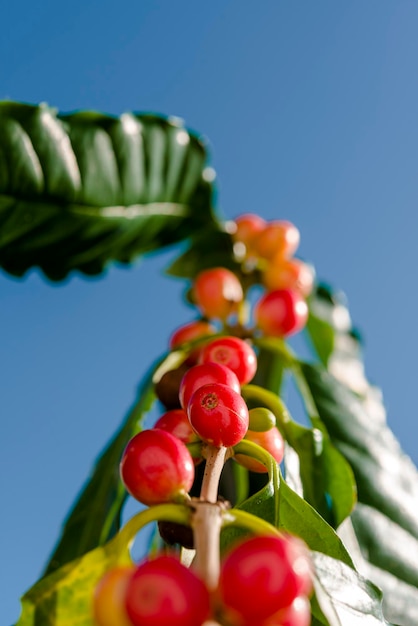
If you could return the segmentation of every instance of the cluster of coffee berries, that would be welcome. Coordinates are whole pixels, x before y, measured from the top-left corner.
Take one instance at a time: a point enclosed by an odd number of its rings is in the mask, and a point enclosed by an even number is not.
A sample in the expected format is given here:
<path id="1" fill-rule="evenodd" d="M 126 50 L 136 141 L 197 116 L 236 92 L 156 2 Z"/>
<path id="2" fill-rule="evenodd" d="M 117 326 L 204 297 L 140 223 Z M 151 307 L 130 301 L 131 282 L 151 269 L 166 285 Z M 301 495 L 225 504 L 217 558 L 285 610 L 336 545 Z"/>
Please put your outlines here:
<path id="1" fill-rule="evenodd" d="M 254 311 L 255 326 L 266 335 L 285 337 L 300 330 L 305 325 L 308 314 L 308 308 L 305 300 L 312 290 L 314 281 L 314 272 L 311 266 L 293 256 L 299 246 L 300 234 L 295 225 L 287 221 L 273 221 L 267 222 L 256 214 L 244 214 L 234 221 L 235 231 L 232 235 L 236 244 L 241 247 L 241 252 L 250 265 L 257 268 L 261 275 L 261 282 L 267 291 L 256 304 Z"/>
<path id="2" fill-rule="evenodd" d="M 189 523 L 179 535 L 178 525 L 168 522 L 175 539 L 167 538 L 167 522 L 159 523 L 160 536 L 170 545 L 179 545 L 194 550 L 195 556 L 187 568 L 171 548 L 138 564 L 113 568 L 100 582 L 94 595 L 93 610 L 97 626 L 310 626 L 311 568 L 307 549 L 299 539 L 280 534 L 272 527 L 268 536 L 264 525 L 260 531 L 264 534 L 240 541 L 220 562 L 219 535 L 230 503 L 220 503 L 218 492 L 220 474 L 228 456 L 252 472 L 272 472 L 270 458 L 280 465 L 284 452 L 284 440 L 276 425 L 276 416 L 265 407 L 248 408 L 241 391 L 256 375 L 257 357 L 251 339 L 256 339 L 258 334 L 285 337 L 301 329 L 307 320 L 306 298 L 313 284 L 313 273 L 310 267 L 293 257 L 299 242 L 299 231 L 289 222 L 267 222 L 253 215 L 245 215 L 235 221 L 234 242 L 241 247 L 242 271 L 235 273 L 221 266 L 199 272 L 192 286 L 192 299 L 203 317 L 176 330 L 170 338 L 170 349 L 181 355 L 182 365 L 157 378 L 156 393 L 166 410 L 150 429 L 138 433 L 127 444 L 120 463 L 121 479 L 128 492 L 140 502 L 150 507 L 167 503 L 190 514 Z M 256 304 L 253 313 L 255 328 L 249 329 L 247 288 L 260 282 L 266 291 Z M 206 464 L 198 499 L 190 496 L 196 489 L 195 467 L 204 460 Z M 254 270 L 249 281 L 246 265 Z M 239 445 L 243 439 L 256 445 Z"/>
<path id="3" fill-rule="evenodd" d="M 292 223 L 285 221 L 275 221 L 267 222 L 257 215 L 248 214 L 238 217 L 231 225 L 231 231 L 237 258 L 243 262 L 242 267 L 246 285 L 259 283 L 265 288 L 265 292 L 255 305 L 253 313 L 255 326 L 254 330 L 270 336 L 286 337 L 302 329 L 306 322 L 308 314 L 306 299 L 311 292 L 314 282 L 314 271 L 310 265 L 294 257 L 300 238 L 299 231 Z M 242 282 L 237 274 L 223 267 L 215 267 L 200 272 L 195 279 L 192 288 L 192 300 L 206 319 L 219 320 L 224 323 L 233 316 L 238 316 L 244 307 L 245 295 Z M 252 273 L 252 281 L 248 276 Z"/>
<path id="4" fill-rule="evenodd" d="M 258 444 L 269 452 L 278 463 L 282 462 L 284 446 L 283 439 L 275 424 L 275 415 L 263 408 L 249 410 L 241 394 L 241 386 L 252 380 L 257 369 L 257 358 L 254 350 L 248 342 L 234 336 L 223 336 L 209 339 L 200 347 L 192 350 L 198 362 L 188 367 L 182 377 L 177 391 L 178 407 L 167 411 L 156 421 L 154 428 L 140 432 L 129 441 L 123 454 L 120 466 L 121 478 L 128 492 L 141 503 L 151 505 L 167 502 L 179 502 L 184 500 L 193 483 L 195 464 L 201 460 L 192 458 L 186 445 L 199 441 L 218 447 L 232 448 L 244 438 Z M 234 459 L 252 471 L 265 472 L 265 468 L 260 462 L 243 455 L 236 455 Z M 176 331 L 175 336 L 187 335 L 192 327 L 189 325 Z M 205 324 L 199 330 L 207 331 Z"/>
<path id="5" fill-rule="evenodd" d="M 307 597 L 311 591 L 311 568 L 309 556 L 304 545 L 294 537 L 282 535 L 252 537 L 236 544 L 222 560 L 217 589 L 210 590 L 193 569 L 185 567 L 174 554 L 160 555 L 142 562 L 138 565 L 123 566 L 112 569 L 102 579 L 96 589 L 93 602 L 93 611 L 96 623 L 101 626 L 201 626 L 207 622 L 232 626 L 310 626 L 310 606 Z"/>

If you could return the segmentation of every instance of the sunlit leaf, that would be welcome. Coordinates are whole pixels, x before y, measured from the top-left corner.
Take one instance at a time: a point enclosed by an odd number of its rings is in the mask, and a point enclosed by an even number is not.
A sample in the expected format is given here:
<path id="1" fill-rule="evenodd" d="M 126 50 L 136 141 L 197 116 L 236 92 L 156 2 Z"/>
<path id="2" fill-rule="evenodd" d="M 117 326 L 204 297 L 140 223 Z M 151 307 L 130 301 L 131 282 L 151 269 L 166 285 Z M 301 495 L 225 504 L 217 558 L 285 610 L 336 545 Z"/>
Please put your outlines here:
<path id="1" fill-rule="evenodd" d="M 382 594 L 374 585 L 362 577 L 350 567 L 340 561 L 320 553 L 313 552 L 312 556 L 314 567 L 314 584 L 317 601 L 330 626 L 375 626 L 388 624 L 383 615 L 382 608 Z M 317 616 L 319 623 L 323 623 L 320 616 Z"/>
<path id="2" fill-rule="evenodd" d="M 92 599 L 94 590 L 98 582 L 107 570 L 119 564 L 127 564 L 131 562 L 128 548 L 113 540 L 105 546 L 97 548 L 78 559 L 67 564 L 41 580 L 28 591 L 22 598 L 22 612 L 16 626 L 95 626 L 92 614 Z"/>

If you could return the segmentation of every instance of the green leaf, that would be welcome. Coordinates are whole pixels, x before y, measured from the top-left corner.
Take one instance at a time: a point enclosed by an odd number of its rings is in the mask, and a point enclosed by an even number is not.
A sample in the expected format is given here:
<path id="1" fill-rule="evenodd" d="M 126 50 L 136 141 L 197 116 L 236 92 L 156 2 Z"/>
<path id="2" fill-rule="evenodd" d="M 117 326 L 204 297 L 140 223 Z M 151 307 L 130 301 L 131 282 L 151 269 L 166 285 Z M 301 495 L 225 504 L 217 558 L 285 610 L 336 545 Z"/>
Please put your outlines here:
<path id="1" fill-rule="evenodd" d="M 357 572 L 340 561 L 320 553 L 313 552 L 312 556 L 314 567 L 314 584 L 316 597 L 322 613 L 326 618 L 330 626 L 375 626 L 388 624 L 383 615 L 382 608 L 382 594 L 372 583 L 360 576 Z M 321 615 L 315 615 L 319 623 L 323 623 Z"/>
<path id="2" fill-rule="evenodd" d="M 280 398 L 274 393 L 251 384 L 243 387 L 242 392 L 244 398 L 250 407 L 263 406 L 269 409 L 276 415 L 277 426 L 291 447 L 297 452 L 299 459 L 299 469 L 303 487 L 303 496 L 330 524 L 337 526 L 351 513 L 356 501 L 356 488 L 353 474 L 346 460 L 334 447 L 330 441 L 325 428 L 318 419 L 314 420 L 314 428 L 310 429 L 294 422 Z"/>
<path id="3" fill-rule="evenodd" d="M 106 447 L 97 460 L 90 478 L 82 490 L 71 510 L 65 522 L 61 536 L 45 570 L 46 576 L 63 565 L 108 541 L 120 529 L 120 518 L 123 505 L 127 495 L 126 490 L 122 484 L 119 474 L 119 464 L 124 449 L 129 439 L 140 430 L 140 426 L 144 417 L 150 409 L 155 399 L 153 388 L 152 377 L 156 368 L 153 366 L 145 377 L 139 389 L 137 399 L 118 431 Z"/>
<path id="4" fill-rule="evenodd" d="M 280 489 L 274 488 L 273 480 L 270 479 L 267 485 L 236 508 L 257 516 L 265 520 L 277 528 L 296 535 L 302 538 L 312 550 L 319 551 L 341 560 L 348 565 L 352 567 L 352 560 L 338 536 L 329 524 L 320 516 L 318 512 L 288 486 L 285 480 L 280 475 Z M 240 529 L 235 528 L 224 531 L 222 539 L 222 546 L 224 550 L 243 533 Z"/>
<path id="5" fill-rule="evenodd" d="M 134 538 L 143 527 L 150 523 L 161 520 L 190 525 L 190 508 L 183 505 L 168 503 L 147 508 L 130 519 L 119 533 L 108 543 L 63 566 L 34 585 L 22 598 L 22 612 L 17 626 L 94 626 L 92 611 L 92 601 L 94 589 L 105 572 L 118 565 L 128 565 L 132 564 L 129 548 Z"/>
<path id="6" fill-rule="evenodd" d="M 388 427 L 379 420 L 375 420 L 367 409 L 367 405 L 355 394 L 319 366 L 303 364 L 302 369 L 317 406 L 319 413 L 336 445 L 350 462 L 356 477 L 359 493 L 359 501 L 373 506 L 385 514 L 418 539 L 418 522 L 416 514 L 418 498 L 418 472 L 408 457 L 402 453 L 399 444 Z"/>
<path id="7" fill-rule="evenodd" d="M 33 266 L 39 266 L 50 279 L 60 280 L 76 269 L 87 274 L 100 274 L 109 261 L 131 262 L 136 256 L 188 238 L 198 230 L 208 228 L 216 233 L 217 227 L 212 208 L 213 172 L 207 165 L 206 148 L 202 138 L 186 130 L 179 120 L 146 114 L 126 113 L 118 118 L 87 111 L 62 115 L 45 105 L 35 106 L 5 101 L 0 104 L 0 266 L 13 275 L 20 276 Z"/>
<path id="8" fill-rule="evenodd" d="M 16 626 L 94 626 L 95 622 L 92 615 L 92 599 L 94 590 L 97 584 L 107 570 L 117 565 L 129 564 L 131 560 L 128 548 L 115 539 L 105 546 L 98 548 L 67 564 L 41 580 L 28 591 L 22 598 L 22 612 Z"/>
<path id="9" fill-rule="evenodd" d="M 368 393 L 363 397 L 353 392 L 320 366 L 304 364 L 302 370 L 319 412 L 335 445 L 349 461 L 354 472 L 358 488 L 359 505 L 352 517 L 363 558 L 372 564 L 372 569 L 366 563 L 363 570 L 371 579 L 382 587 L 388 614 L 393 621 L 414 625 L 418 614 L 418 594 L 409 593 L 409 600 L 399 605 L 399 594 L 410 585 L 418 585 L 418 522 L 417 518 L 418 496 L 418 472 L 412 462 L 402 451 L 398 442 L 386 424 L 384 411 L 375 389 L 368 386 Z M 403 583 L 398 591 L 396 584 L 396 577 Z"/>

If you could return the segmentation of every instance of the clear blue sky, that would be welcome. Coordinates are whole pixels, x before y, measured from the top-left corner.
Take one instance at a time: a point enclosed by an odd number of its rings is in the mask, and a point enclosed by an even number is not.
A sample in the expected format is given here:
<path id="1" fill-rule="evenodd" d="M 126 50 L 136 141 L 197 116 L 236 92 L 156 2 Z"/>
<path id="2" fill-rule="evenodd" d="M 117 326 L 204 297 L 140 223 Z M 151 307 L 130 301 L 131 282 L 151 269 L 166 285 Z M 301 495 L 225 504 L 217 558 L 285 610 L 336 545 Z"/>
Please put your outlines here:
<path id="1" fill-rule="evenodd" d="M 354 321 L 366 338 L 366 369 L 371 380 L 383 387 L 390 424 L 408 454 L 418 463 L 416 391 L 417 320 L 418 82 L 418 3 L 414 0 L 316 0 L 266 0 L 258 3 L 243 0 L 115 2 L 74 1 L 70 4 L 25 1 L 4 6 L 0 56 L 0 97 L 35 103 L 45 101 L 61 110 L 94 109 L 116 114 L 129 110 L 152 111 L 179 116 L 209 139 L 213 164 L 218 174 L 220 213 L 229 218 L 243 212 L 257 212 L 266 217 L 294 220 L 302 233 L 301 255 L 315 264 L 319 277 L 346 291 Z M 88 473 L 93 460 L 133 401 L 136 385 L 152 360 L 165 350 L 171 329 L 189 320 L 193 313 L 182 304 L 183 283 L 162 276 L 162 270 L 173 255 L 172 251 L 125 269 L 111 267 L 104 277 L 93 280 L 75 276 L 61 286 L 51 285 L 34 270 L 20 281 L 0 273 L 0 412 L 1 416 L 0 463 L 2 506 L 0 542 L 0 622 L 6 626 L 16 620 L 19 612 L 18 598 L 36 579 L 58 535 L 60 523 Z"/>

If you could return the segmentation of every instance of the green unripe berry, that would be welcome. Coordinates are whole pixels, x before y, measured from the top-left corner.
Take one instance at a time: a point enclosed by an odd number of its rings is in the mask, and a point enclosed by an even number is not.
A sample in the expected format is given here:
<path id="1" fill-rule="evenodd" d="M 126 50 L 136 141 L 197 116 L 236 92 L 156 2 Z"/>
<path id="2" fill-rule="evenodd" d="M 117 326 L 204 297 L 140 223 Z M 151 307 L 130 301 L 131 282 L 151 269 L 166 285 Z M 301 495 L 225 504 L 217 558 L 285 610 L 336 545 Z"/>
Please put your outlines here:
<path id="1" fill-rule="evenodd" d="M 265 432 L 276 426 L 276 420 L 275 416 L 272 411 L 266 408 L 262 407 L 258 407 L 250 410 L 249 413 L 249 430 L 257 432 Z"/>

